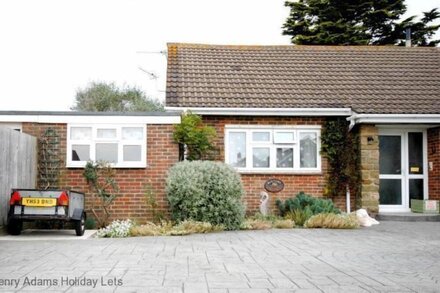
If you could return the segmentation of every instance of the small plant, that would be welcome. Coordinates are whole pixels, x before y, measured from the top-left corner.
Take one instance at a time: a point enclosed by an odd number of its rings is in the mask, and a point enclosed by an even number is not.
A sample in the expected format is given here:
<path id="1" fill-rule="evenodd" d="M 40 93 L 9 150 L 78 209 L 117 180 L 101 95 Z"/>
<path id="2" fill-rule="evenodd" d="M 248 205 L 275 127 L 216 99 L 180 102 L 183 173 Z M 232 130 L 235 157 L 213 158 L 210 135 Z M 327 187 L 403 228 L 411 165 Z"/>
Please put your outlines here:
<path id="1" fill-rule="evenodd" d="M 102 228 L 106 226 L 110 217 L 109 208 L 118 195 L 116 194 L 119 190 L 118 186 L 114 178 L 115 176 L 115 171 L 109 163 L 100 161 L 101 162 L 87 162 L 83 175 L 87 182 L 93 194 L 98 196 L 98 208 L 94 199 L 92 202 L 92 206 L 91 210 L 100 228 Z"/>
<path id="2" fill-rule="evenodd" d="M 170 205 L 171 212 L 173 219 L 177 222 L 187 220 L 191 220 L 203 222 L 208 222 L 214 225 L 222 225 L 228 230 L 234 230 L 239 229 L 244 217 L 245 208 L 242 199 L 244 192 L 240 177 L 233 168 L 223 163 L 207 161 L 185 161 L 178 163 L 171 168 L 166 183 L 166 192 Z"/>
<path id="3" fill-rule="evenodd" d="M 313 216 L 313 214 L 309 207 L 307 207 L 303 209 L 296 209 L 290 212 L 289 212 L 285 215 L 285 219 L 291 220 L 298 226 L 303 226 L 306 221 L 311 217 Z"/>
<path id="4" fill-rule="evenodd" d="M 303 210 L 307 207 L 310 211 L 312 215 L 323 213 L 331 213 L 340 214 L 340 209 L 336 208 L 331 200 L 325 199 L 316 198 L 308 195 L 301 191 L 295 198 L 291 198 L 287 199 L 283 202 L 277 198 L 276 205 L 278 209 L 281 216 L 285 216 L 286 214 L 294 212 L 296 210 Z M 300 224 L 296 220 L 295 223 Z"/>
<path id="5" fill-rule="evenodd" d="M 201 116 L 189 112 L 182 116 L 181 123 L 176 125 L 174 128 L 174 132 L 173 137 L 175 142 L 179 144 L 179 158 L 181 162 L 186 159 L 191 161 L 196 160 L 206 159 L 207 155 L 215 149 L 212 142 L 216 135 L 215 128 L 203 124 Z"/>
<path id="6" fill-rule="evenodd" d="M 122 221 L 121 220 L 117 220 L 113 221 L 110 225 L 104 228 L 99 229 L 97 233 L 98 238 L 99 237 L 118 238 L 125 237 L 129 236 L 130 230 L 133 226 L 134 224 L 130 219 Z"/>
<path id="7" fill-rule="evenodd" d="M 359 224 L 355 214 L 348 215 L 344 214 L 321 213 L 321 214 L 315 215 L 309 218 L 304 225 L 304 227 L 311 228 L 319 228 L 340 229 L 351 229 L 358 228 Z"/>
<path id="8" fill-rule="evenodd" d="M 156 199 L 155 192 L 151 184 L 146 184 L 144 185 L 145 195 L 145 199 L 147 207 L 151 209 L 153 221 L 154 223 L 158 223 L 162 222 L 165 218 L 164 212 L 159 210 L 158 209 L 159 206 Z"/>

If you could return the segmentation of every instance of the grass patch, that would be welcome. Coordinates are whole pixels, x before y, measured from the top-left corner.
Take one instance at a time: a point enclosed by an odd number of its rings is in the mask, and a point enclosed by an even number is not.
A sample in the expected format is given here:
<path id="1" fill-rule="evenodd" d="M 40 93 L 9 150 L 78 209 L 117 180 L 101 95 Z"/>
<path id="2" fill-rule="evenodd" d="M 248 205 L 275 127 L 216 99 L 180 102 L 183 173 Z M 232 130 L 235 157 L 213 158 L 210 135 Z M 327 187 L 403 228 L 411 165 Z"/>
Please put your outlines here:
<path id="1" fill-rule="evenodd" d="M 274 228 L 279 229 L 290 229 L 295 227 L 295 222 L 290 219 L 284 219 L 278 216 L 273 215 L 269 215 L 265 216 L 259 213 L 247 218 L 242 224 L 240 228 L 242 230 L 265 230 Z"/>
<path id="2" fill-rule="evenodd" d="M 189 220 L 187 220 L 174 225 L 172 222 L 166 222 L 164 221 L 159 224 L 149 223 L 142 225 L 133 226 L 130 230 L 130 236 L 171 236 L 186 235 L 198 233 L 207 233 L 223 231 L 225 227 L 218 225 L 213 225 L 209 223 Z"/>

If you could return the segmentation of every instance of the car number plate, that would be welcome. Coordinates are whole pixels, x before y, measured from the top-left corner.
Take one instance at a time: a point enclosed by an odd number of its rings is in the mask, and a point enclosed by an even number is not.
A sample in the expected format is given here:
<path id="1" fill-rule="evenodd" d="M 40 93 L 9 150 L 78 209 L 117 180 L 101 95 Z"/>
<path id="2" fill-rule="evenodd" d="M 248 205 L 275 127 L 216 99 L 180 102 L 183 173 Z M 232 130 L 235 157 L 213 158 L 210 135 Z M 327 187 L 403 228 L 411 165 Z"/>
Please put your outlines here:
<path id="1" fill-rule="evenodd" d="M 22 198 L 22 205 L 26 206 L 41 207 L 45 207 L 56 206 L 56 205 L 57 202 L 55 198 Z"/>

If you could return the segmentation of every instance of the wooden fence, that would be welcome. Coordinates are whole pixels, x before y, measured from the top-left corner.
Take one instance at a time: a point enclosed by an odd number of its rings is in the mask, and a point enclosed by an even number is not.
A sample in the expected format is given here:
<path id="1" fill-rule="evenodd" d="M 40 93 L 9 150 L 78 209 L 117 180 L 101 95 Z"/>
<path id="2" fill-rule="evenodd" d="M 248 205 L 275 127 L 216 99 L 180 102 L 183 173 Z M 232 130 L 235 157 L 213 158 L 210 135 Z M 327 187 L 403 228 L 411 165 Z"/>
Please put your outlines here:
<path id="1" fill-rule="evenodd" d="M 0 225 L 6 225 L 10 194 L 12 188 L 36 188 L 37 166 L 37 139 L 34 137 L 8 128 L 0 127 Z"/>

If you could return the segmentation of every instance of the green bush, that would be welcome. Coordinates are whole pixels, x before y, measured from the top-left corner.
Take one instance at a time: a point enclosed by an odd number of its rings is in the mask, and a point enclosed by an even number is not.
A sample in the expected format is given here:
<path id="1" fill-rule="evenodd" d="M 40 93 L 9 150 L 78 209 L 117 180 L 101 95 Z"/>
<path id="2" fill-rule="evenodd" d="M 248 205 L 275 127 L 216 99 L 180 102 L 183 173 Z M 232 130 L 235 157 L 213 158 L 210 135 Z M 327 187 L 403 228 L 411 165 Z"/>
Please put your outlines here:
<path id="1" fill-rule="evenodd" d="M 239 228 L 244 219 L 244 213 L 245 209 L 242 200 L 244 193 L 243 187 L 239 176 L 233 168 L 223 163 L 207 161 L 185 161 L 176 164 L 170 169 L 166 183 L 166 193 L 170 205 L 172 217 L 176 221 L 193 220 L 195 221 L 208 222 L 214 225 L 222 225 L 228 230 L 235 230 Z"/>
<path id="2" fill-rule="evenodd" d="M 295 198 L 289 198 L 283 202 L 277 198 L 276 205 L 278 209 L 281 216 L 284 216 L 289 213 L 292 213 L 297 210 L 305 210 L 306 208 L 310 210 L 311 215 L 314 215 L 322 213 L 327 213 L 340 214 L 340 209 L 336 208 L 331 200 L 325 199 L 315 198 L 305 194 L 304 192 L 300 192 Z"/>

